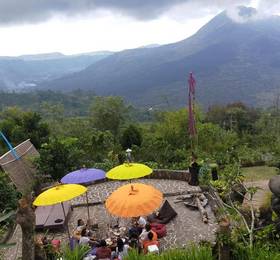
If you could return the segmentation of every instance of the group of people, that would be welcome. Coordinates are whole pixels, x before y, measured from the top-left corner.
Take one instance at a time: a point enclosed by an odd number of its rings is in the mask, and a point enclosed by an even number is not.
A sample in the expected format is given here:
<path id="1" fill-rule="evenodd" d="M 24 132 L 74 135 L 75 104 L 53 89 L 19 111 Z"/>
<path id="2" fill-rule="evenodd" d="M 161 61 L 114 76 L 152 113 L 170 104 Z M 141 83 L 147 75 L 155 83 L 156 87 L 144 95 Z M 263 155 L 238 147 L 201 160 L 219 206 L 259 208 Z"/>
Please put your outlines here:
<path id="1" fill-rule="evenodd" d="M 152 230 L 152 228 L 151 224 L 146 221 L 144 217 L 137 217 L 139 218 L 134 218 L 132 222 L 132 226 L 129 230 L 129 236 L 133 238 L 137 243 L 137 246 L 135 247 L 139 252 L 143 252 L 145 254 L 149 252 L 149 247 L 151 246 L 155 246 L 158 250 L 159 246 L 158 236 L 156 232 Z"/>
<path id="2" fill-rule="evenodd" d="M 127 233 L 124 237 L 117 237 L 116 243 L 113 245 L 107 245 L 106 240 L 98 240 L 93 237 L 93 232 L 90 230 L 82 219 L 78 220 L 77 226 L 74 232 L 73 237 L 75 243 L 81 246 L 84 245 L 88 245 L 92 248 L 85 259 L 87 260 L 96 259 L 121 260 L 128 254 L 129 250 L 133 249 L 141 253 L 141 252 L 145 254 L 149 252 L 158 252 L 159 245 L 157 233 L 153 231 L 151 225 L 142 217 L 132 218 L 132 224 Z"/>

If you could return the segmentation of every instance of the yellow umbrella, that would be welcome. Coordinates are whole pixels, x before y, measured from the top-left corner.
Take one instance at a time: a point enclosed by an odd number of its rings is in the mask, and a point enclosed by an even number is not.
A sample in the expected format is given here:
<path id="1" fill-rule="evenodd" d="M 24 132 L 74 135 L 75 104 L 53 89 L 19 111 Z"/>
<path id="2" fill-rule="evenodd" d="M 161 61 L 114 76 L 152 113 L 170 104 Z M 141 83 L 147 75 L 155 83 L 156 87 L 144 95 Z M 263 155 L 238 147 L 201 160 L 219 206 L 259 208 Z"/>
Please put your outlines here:
<path id="1" fill-rule="evenodd" d="M 135 163 L 124 163 L 124 164 L 114 167 L 114 168 L 107 172 L 106 177 L 110 179 L 125 180 L 138 178 L 146 176 L 152 173 L 153 171 L 151 168 L 143 164 Z"/>
<path id="2" fill-rule="evenodd" d="M 148 214 L 159 208 L 162 202 L 163 196 L 161 192 L 152 186 L 139 183 L 135 183 L 129 184 L 123 186 L 119 188 L 110 195 L 106 200 L 105 205 L 108 211 L 112 214 L 119 217 L 135 217 Z"/>
<path id="3" fill-rule="evenodd" d="M 75 184 L 66 184 L 62 185 L 59 185 L 49 189 L 43 192 L 37 197 L 33 203 L 33 205 L 38 206 L 47 206 L 56 204 L 61 203 L 62 208 L 65 219 L 66 219 L 66 216 L 64 207 L 63 202 L 66 201 L 70 200 L 81 195 L 87 191 L 87 188 L 81 185 Z M 70 242 L 70 234 L 69 229 L 67 224 L 67 229 L 69 240 Z"/>

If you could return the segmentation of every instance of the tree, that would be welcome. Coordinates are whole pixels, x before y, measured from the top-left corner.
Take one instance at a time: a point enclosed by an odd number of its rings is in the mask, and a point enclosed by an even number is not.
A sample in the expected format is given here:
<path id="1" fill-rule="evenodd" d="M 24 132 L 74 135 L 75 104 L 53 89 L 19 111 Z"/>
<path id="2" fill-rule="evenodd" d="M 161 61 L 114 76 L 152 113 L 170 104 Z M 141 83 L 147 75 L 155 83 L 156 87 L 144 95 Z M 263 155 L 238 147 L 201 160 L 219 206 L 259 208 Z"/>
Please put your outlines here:
<path id="1" fill-rule="evenodd" d="M 0 114 L 0 117 L 2 120 L 0 124 L 0 128 L 4 134 L 8 137 L 11 142 L 15 145 L 29 138 L 33 144 L 36 148 L 40 148 L 41 144 L 47 141 L 49 136 L 49 129 L 47 124 L 42 122 L 42 118 L 38 113 L 34 112 L 26 112 L 19 109 L 15 107 L 11 108 L 8 108 Z"/>
<path id="2" fill-rule="evenodd" d="M 141 146 L 142 140 L 142 136 L 140 130 L 134 125 L 129 125 L 123 132 L 120 141 L 123 148 L 124 149 L 130 148 L 133 146 L 131 145 Z"/>
<path id="3" fill-rule="evenodd" d="M 253 108 L 248 107 L 239 101 L 235 103 L 229 104 L 225 106 L 217 106 L 217 105 L 210 107 L 206 115 L 206 120 L 213 123 L 218 124 L 222 127 L 227 130 L 233 130 L 240 134 L 245 133 L 243 132 L 248 132 L 252 133 L 254 130 L 254 122 L 258 119 L 260 115 L 259 111 Z"/>
<path id="4" fill-rule="evenodd" d="M 46 174 L 51 175 L 54 180 L 59 180 L 67 173 L 83 166 L 83 161 L 82 163 L 83 156 L 83 152 L 79 149 L 78 142 L 78 138 L 72 138 L 68 137 L 63 139 L 52 138 L 49 143 L 42 145 L 40 152 L 40 156 L 36 162 L 39 172 L 40 173 L 46 175 Z"/>
<path id="5" fill-rule="evenodd" d="M 124 103 L 123 99 L 119 97 L 115 97 L 109 96 L 111 97 L 96 97 L 90 110 L 91 121 L 93 127 L 101 131 L 109 131 L 113 134 L 116 139 L 118 135 L 120 130 L 121 125 L 125 122 L 128 110 L 128 107 Z"/>
<path id="6" fill-rule="evenodd" d="M 19 194 L 14 188 L 10 182 L 6 174 L 2 172 L 0 172 L 0 199 L 1 197 L 0 204 L 0 212 L 12 210 L 16 208 Z"/>

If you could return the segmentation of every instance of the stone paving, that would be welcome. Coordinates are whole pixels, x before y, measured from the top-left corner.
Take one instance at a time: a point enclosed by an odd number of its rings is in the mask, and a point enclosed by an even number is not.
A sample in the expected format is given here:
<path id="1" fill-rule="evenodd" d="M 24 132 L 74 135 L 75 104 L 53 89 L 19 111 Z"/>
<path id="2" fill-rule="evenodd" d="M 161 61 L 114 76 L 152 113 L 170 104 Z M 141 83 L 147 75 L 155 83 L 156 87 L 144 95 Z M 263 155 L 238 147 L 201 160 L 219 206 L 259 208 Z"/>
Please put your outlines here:
<path id="1" fill-rule="evenodd" d="M 152 179 L 140 179 L 131 182 L 138 182 L 151 185 L 160 190 L 161 192 L 166 193 L 179 192 L 187 190 L 194 191 L 198 191 L 199 187 L 190 186 L 187 182 L 181 181 L 172 180 Z M 106 182 L 89 186 L 88 189 L 88 193 L 89 201 L 92 202 L 105 201 L 108 196 L 115 190 L 119 187 L 126 184 L 131 183 L 128 181 L 109 181 L 111 182 Z M 72 200 L 72 205 L 82 203 L 86 203 L 86 196 L 81 196 Z"/>
<path id="2" fill-rule="evenodd" d="M 167 199 L 179 215 L 169 223 L 167 225 L 167 236 L 161 239 L 160 240 L 161 249 L 163 249 L 178 247 L 182 247 L 192 242 L 207 241 L 214 243 L 217 226 L 215 217 L 209 206 L 206 207 L 209 217 L 209 223 L 205 224 L 202 222 L 199 211 L 187 208 L 181 203 L 173 203 L 177 196 L 168 196 Z M 90 215 L 94 223 L 98 223 L 99 228 L 95 235 L 98 238 L 105 238 L 108 230 L 108 225 L 115 222 L 118 219 L 109 215 L 103 204 L 90 207 Z M 143 179 L 136 181 L 152 185 L 164 193 L 171 193 L 189 190 L 190 191 L 198 191 L 199 187 L 193 187 L 182 181 L 168 180 Z M 88 187 L 88 191 L 89 201 L 92 202 L 104 201 L 112 191 L 113 191 L 118 187 L 129 182 L 126 181 L 115 181 L 113 182 L 108 182 L 92 185 Z M 81 218 L 87 220 L 87 211 L 86 207 L 75 207 L 70 217 L 69 226 L 70 231 L 75 229 L 77 219 Z M 21 244 L 19 247 L 21 236 L 21 231 L 18 227 L 11 241 L 19 242 L 18 243 L 16 248 L 11 248 L 6 251 L 6 255 L 4 259 L 16 259 L 15 255 L 20 253 Z M 49 232 L 47 236 L 58 238 L 64 241 L 67 241 L 67 232 Z M 73 205 L 81 203 L 85 203 L 85 196 L 82 196 L 71 201 Z M 119 219 L 119 223 L 121 226 L 125 226 L 129 225 L 129 220 L 123 219 Z"/>

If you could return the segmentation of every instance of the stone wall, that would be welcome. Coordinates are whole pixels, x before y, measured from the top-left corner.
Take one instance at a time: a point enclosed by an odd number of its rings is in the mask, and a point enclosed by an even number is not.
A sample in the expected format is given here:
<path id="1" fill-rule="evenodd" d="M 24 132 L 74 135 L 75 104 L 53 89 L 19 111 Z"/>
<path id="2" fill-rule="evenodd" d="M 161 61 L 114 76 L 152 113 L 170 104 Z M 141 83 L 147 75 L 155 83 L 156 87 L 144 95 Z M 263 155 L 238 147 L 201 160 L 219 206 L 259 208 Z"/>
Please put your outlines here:
<path id="1" fill-rule="evenodd" d="M 144 178 L 159 179 L 169 179 L 174 180 L 187 181 L 187 183 L 190 179 L 190 174 L 188 170 L 177 170 L 159 169 L 154 169 L 152 174 Z"/>

